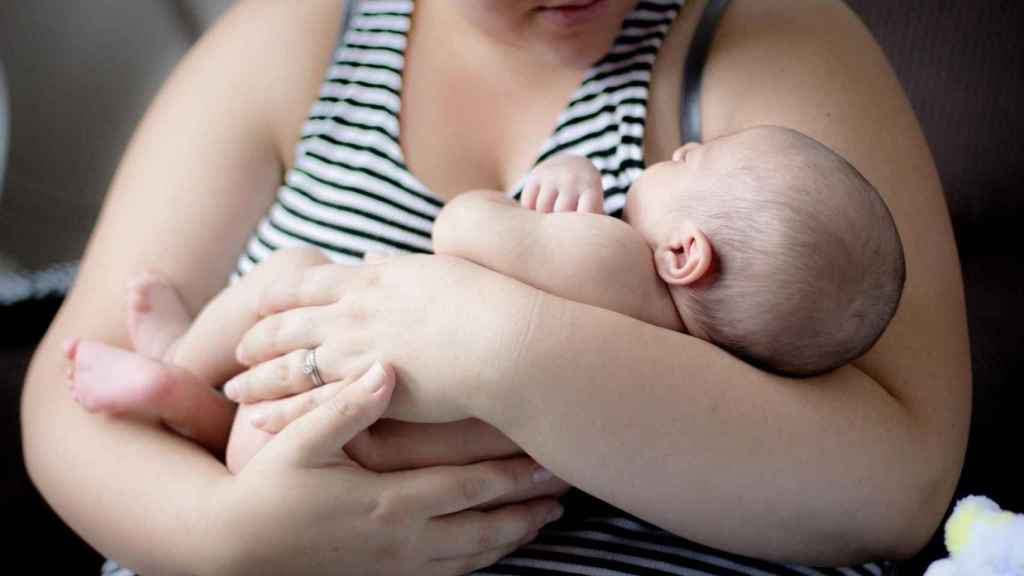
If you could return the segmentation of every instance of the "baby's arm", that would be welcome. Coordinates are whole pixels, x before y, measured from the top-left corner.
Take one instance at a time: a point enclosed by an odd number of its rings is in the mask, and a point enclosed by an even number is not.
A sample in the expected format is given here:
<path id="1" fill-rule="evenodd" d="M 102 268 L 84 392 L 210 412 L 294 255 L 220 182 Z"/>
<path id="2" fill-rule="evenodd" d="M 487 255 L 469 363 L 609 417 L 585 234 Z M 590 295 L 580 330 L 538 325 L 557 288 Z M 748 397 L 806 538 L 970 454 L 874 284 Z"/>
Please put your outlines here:
<path id="1" fill-rule="evenodd" d="M 650 249 L 636 231 L 618 219 L 596 214 L 569 212 L 544 213 L 521 208 L 498 192 L 478 191 L 461 194 L 447 204 L 435 223 L 433 235 L 435 252 L 461 257 L 560 297 L 616 311 L 650 323 L 677 330 L 682 327 L 668 292 L 655 271 Z"/>

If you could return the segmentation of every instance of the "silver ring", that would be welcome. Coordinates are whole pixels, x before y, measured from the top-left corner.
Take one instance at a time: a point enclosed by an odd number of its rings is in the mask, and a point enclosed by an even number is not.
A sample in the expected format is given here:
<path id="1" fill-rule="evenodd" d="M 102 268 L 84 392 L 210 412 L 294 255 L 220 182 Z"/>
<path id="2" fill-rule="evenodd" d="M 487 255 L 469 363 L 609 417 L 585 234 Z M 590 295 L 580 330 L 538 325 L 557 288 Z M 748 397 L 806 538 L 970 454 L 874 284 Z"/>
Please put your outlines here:
<path id="1" fill-rule="evenodd" d="M 303 368 L 303 373 L 312 378 L 314 384 L 314 388 L 319 387 L 324 385 L 324 382 L 319 371 L 316 358 L 317 348 L 308 349 L 305 358 L 305 362 Z"/>

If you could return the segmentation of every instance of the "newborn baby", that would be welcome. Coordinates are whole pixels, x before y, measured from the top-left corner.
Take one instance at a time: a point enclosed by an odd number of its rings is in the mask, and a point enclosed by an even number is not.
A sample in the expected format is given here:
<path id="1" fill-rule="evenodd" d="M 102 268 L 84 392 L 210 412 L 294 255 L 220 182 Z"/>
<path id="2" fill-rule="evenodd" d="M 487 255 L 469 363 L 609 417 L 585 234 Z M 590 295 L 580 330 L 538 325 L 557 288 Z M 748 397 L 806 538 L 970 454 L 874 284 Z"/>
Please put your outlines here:
<path id="1" fill-rule="evenodd" d="M 624 221 L 603 215 L 601 176 L 587 158 L 561 155 L 536 166 L 525 183 L 521 207 L 498 192 L 480 191 L 460 195 L 446 206 L 433 226 L 436 253 L 459 256 L 558 296 L 624 313 L 652 324 L 702 337 L 763 369 L 790 376 L 808 376 L 832 370 L 865 353 L 883 332 L 899 301 L 904 275 L 901 244 L 891 216 L 877 192 L 851 165 L 815 140 L 788 129 L 761 126 L 704 144 L 689 144 L 676 151 L 672 160 L 650 166 L 628 191 Z M 211 301 L 193 323 L 174 289 L 154 275 L 143 276 L 130 288 L 130 331 L 135 353 L 90 341 L 68 341 L 65 354 L 75 363 L 68 376 L 76 399 L 88 410 L 151 417 L 220 453 L 227 442 L 231 422 L 202 421 L 203 406 L 219 401 L 213 389 L 240 370 L 233 353 L 243 333 L 259 320 L 259 295 L 276 279 L 328 261 L 314 249 L 279 250 Z M 259 447 L 251 443 L 236 447 L 234 434 L 227 455 L 229 468 L 237 472 Z M 261 428 L 272 433 L 284 426 L 279 417 Z M 305 391 L 292 388 L 271 396 L 280 397 Z M 225 390 L 233 398 L 246 396 L 241 390 Z"/>
<path id="2" fill-rule="evenodd" d="M 650 166 L 638 177 L 628 192 L 623 221 L 603 216 L 601 178 L 591 161 L 577 156 L 558 156 L 538 166 L 525 182 L 521 210 L 496 193 L 478 192 L 459 196 L 445 208 L 434 230 L 435 251 L 458 255 L 557 295 L 628 314 L 642 320 L 708 340 L 751 364 L 786 376 L 811 376 L 830 371 L 864 354 L 876 342 L 896 310 L 905 276 L 901 242 L 888 208 L 876 190 L 853 166 L 819 142 L 793 130 L 765 125 L 702 144 L 691 143 L 675 151 L 672 160 Z M 602 217 L 581 216 L 578 212 L 594 212 Z"/>

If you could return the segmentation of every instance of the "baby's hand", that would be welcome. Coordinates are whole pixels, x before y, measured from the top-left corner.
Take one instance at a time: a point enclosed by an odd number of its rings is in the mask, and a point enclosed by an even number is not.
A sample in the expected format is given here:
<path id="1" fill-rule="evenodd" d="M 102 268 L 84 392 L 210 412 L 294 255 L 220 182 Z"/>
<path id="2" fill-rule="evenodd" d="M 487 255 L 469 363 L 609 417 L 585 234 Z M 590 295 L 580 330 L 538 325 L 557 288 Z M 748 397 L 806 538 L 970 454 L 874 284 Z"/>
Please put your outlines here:
<path id="1" fill-rule="evenodd" d="M 601 176 L 590 160 L 582 156 L 572 155 L 560 155 L 547 160 L 535 167 L 528 177 L 524 186 L 521 201 L 522 207 L 544 213 L 574 211 L 599 214 L 603 214 L 603 192 Z"/>

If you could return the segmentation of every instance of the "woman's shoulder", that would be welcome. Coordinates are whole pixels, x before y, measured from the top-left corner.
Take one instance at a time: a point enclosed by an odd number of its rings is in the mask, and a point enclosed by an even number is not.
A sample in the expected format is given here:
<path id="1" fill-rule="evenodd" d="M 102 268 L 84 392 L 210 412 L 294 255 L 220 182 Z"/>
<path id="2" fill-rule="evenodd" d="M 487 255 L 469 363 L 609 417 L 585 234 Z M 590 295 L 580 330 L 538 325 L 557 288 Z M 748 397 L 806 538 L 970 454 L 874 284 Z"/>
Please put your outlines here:
<path id="1" fill-rule="evenodd" d="M 870 100 L 880 97 L 902 96 L 898 83 L 884 55 L 871 34 L 858 17 L 842 0 L 780 0 L 772 2 L 753 0 L 731 0 L 713 40 L 704 76 L 702 102 L 704 123 L 708 128 L 719 127 L 718 135 L 740 129 L 764 116 L 772 116 L 779 107 L 783 113 L 806 114 L 808 105 L 840 104 L 843 99 Z M 816 107 L 811 113 L 822 113 L 827 120 L 830 111 Z M 712 130 L 704 134 L 711 138 L 716 132 Z"/>
<path id="2" fill-rule="evenodd" d="M 243 0 L 235 4 L 203 41 L 221 43 L 227 52 L 246 55 L 224 71 L 250 86 L 254 97 L 259 98 L 284 167 L 291 166 L 294 145 L 325 75 L 340 29 L 345 0 L 306 0 L 299 2 L 284 0 Z"/>
<path id="3" fill-rule="evenodd" d="M 758 0 L 732 0 L 726 3 L 723 16 L 714 31 L 703 74 L 701 105 L 705 125 L 732 128 L 739 109 L 749 110 L 756 100 L 747 97 L 752 91 L 763 93 L 776 87 L 800 91 L 809 75 L 818 75 L 812 80 L 841 81 L 851 73 L 862 72 L 878 81 L 892 78 L 885 59 L 870 33 L 852 10 L 841 0 L 781 0 L 770 2 Z M 656 114 L 676 118 L 683 95 L 680 89 L 683 72 L 696 31 L 709 4 L 708 0 L 687 0 L 667 40 L 654 69 L 654 110 Z M 675 148 L 678 137 L 666 145 L 669 152 Z M 762 100 L 767 107 L 779 104 Z M 705 131 L 706 139 L 713 135 Z"/>

